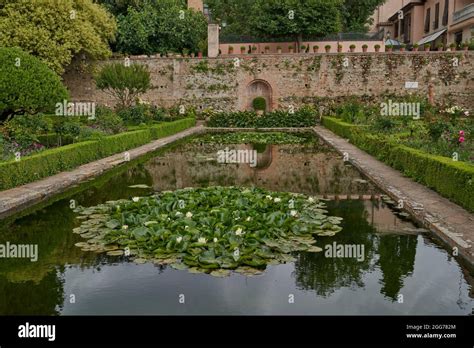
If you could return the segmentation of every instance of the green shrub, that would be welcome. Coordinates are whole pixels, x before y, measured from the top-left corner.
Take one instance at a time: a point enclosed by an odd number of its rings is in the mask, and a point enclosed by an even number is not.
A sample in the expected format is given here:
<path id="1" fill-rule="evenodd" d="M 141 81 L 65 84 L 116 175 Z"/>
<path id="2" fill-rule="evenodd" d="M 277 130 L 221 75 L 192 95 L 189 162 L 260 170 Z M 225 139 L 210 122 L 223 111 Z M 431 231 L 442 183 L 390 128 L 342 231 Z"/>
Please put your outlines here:
<path id="1" fill-rule="evenodd" d="M 190 127 L 195 124 L 195 119 L 184 119 L 173 122 L 157 125 L 147 129 L 140 130 L 104 137 L 98 140 L 81 142 L 53 149 L 47 150 L 35 155 L 24 157 L 18 162 L 13 160 L 8 162 L 0 163 L 0 190 L 4 190 L 21 185 L 53 175 L 66 170 L 70 170 L 86 163 L 117 153 L 131 149 L 148 143 L 152 140 L 171 135 Z"/>
<path id="2" fill-rule="evenodd" d="M 24 113 L 31 114 L 42 112 L 54 112 L 56 103 L 61 102 L 69 97 L 66 89 L 62 84 L 60 78 L 42 62 L 37 58 L 30 55 L 18 48 L 0 48 L 0 120 L 5 119 L 11 115 Z"/>
<path id="3" fill-rule="evenodd" d="M 394 128 L 395 124 L 395 123 L 392 119 L 388 117 L 383 117 L 381 116 L 376 118 L 374 124 L 373 123 L 373 128 L 377 131 L 387 132 Z"/>
<path id="4" fill-rule="evenodd" d="M 334 118 L 323 117 L 323 125 L 337 134 L 351 140 L 351 142 L 368 153 L 375 156 L 389 165 L 408 176 L 433 189 L 445 197 L 460 205 L 470 211 L 474 213 L 474 166 L 464 162 L 454 161 L 450 158 L 428 154 L 420 150 L 397 144 L 380 136 L 366 133 L 364 127 L 356 126 L 342 122 Z"/>
<path id="5" fill-rule="evenodd" d="M 284 127 L 311 127 L 316 125 L 316 111 L 311 107 L 305 106 L 292 113 L 279 110 L 262 115 L 258 115 L 254 112 L 250 111 L 222 113 L 216 113 L 211 116 L 208 123 L 208 127 L 226 127 L 249 128 L 261 128 Z"/>
<path id="6" fill-rule="evenodd" d="M 18 115 L 8 120 L 4 125 L 4 129 L 8 135 L 11 141 L 15 142 L 19 145 L 20 149 L 24 149 L 31 146 L 33 144 L 39 142 L 38 134 L 44 133 L 48 131 L 50 126 L 46 120 L 39 115 Z"/>
<path id="7" fill-rule="evenodd" d="M 58 144 L 59 146 L 63 145 L 62 139 L 64 138 L 71 137 L 75 138 L 75 137 L 79 136 L 81 129 L 81 125 L 78 120 L 63 116 L 59 116 L 54 120 L 53 131 L 58 135 Z"/>
<path id="8" fill-rule="evenodd" d="M 99 106 L 96 111 L 95 119 L 91 123 L 92 126 L 99 130 L 109 134 L 116 134 L 124 130 L 123 122 L 122 118 L 115 113 L 112 109 L 103 106 Z"/>
<path id="9" fill-rule="evenodd" d="M 256 97 L 253 101 L 252 103 L 254 110 L 261 111 L 265 111 L 266 109 L 266 99 L 263 97 Z"/>
<path id="10" fill-rule="evenodd" d="M 101 70 L 95 77 L 97 88 L 111 94 L 119 103 L 120 107 L 129 107 L 135 102 L 139 95 L 143 94 L 151 87 L 150 78 L 150 74 L 146 65 L 140 64 L 132 64 L 126 67 L 124 63 L 112 63 L 104 66 Z"/>
<path id="11" fill-rule="evenodd" d="M 120 109 L 117 114 L 127 125 L 134 125 L 147 124 L 151 123 L 154 119 L 154 115 L 149 105 L 143 104 L 139 104 L 137 105 Z"/>

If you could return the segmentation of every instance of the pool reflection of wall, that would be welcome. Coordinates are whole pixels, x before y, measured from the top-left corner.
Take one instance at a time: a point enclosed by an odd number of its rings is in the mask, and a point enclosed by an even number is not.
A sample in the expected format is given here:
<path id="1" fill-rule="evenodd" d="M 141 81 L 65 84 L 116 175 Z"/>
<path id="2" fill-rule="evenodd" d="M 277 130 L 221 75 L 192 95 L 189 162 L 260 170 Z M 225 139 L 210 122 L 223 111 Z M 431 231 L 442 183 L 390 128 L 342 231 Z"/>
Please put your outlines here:
<path id="1" fill-rule="evenodd" d="M 360 174 L 351 166 L 347 166 L 337 154 L 318 144 L 309 147 L 274 145 L 270 148 L 266 147 L 264 152 L 258 154 L 259 160 L 265 162 L 259 164 L 254 168 L 247 164 L 223 164 L 217 163 L 217 151 L 225 149 L 223 145 L 193 143 L 187 145 L 179 151 L 153 159 L 145 165 L 153 180 L 154 190 L 176 189 L 184 187 L 220 185 L 224 186 L 235 185 L 259 185 L 271 190 L 303 192 L 315 194 L 322 193 L 368 194 L 375 193 L 375 189 L 369 184 L 354 181 L 361 178 Z M 250 149 L 250 145 L 229 145 L 233 149 Z M 271 157 L 267 151 L 271 148 Z"/>

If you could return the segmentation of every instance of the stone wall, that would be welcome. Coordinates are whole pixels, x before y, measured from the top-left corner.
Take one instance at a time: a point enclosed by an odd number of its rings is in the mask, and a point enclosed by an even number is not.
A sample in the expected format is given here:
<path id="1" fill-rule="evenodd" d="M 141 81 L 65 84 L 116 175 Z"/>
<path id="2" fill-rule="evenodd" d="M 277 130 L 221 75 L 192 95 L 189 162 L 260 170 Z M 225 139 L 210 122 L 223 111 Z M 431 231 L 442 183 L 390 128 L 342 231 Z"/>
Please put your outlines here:
<path id="1" fill-rule="evenodd" d="M 267 98 L 269 109 L 287 108 L 291 105 L 297 107 L 304 103 L 320 104 L 325 100 L 351 95 L 370 97 L 377 100 L 392 95 L 418 94 L 426 97 L 430 90 L 435 101 L 443 101 L 449 98 L 458 104 L 474 110 L 474 78 L 473 74 L 474 56 L 473 52 L 409 52 L 407 53 L 372 53 L 265 55 L 207 59 L 187 58 L 131 57 L 132 63 L 147 64 L 152 76 L 152 89 L 141 98 L 153 104 L 169 107 L 178 105 L 193 106 L 200 110 L 211 107 L 217 110 L 244 110 L 249 108 L 254 97 L 261 95 Z M 96 90 L 91 73 L 78 71 L 77 66 L 64 75 L 64 79 L 74 101 L 94 101 L 100 104 L 113 105 L 115 100 L 103 92 Z M 406 82 L 418 82 L 418 88 L 406 89 Z M 90 71 L 99 67 L 89 66 L 85 71 Z"/>

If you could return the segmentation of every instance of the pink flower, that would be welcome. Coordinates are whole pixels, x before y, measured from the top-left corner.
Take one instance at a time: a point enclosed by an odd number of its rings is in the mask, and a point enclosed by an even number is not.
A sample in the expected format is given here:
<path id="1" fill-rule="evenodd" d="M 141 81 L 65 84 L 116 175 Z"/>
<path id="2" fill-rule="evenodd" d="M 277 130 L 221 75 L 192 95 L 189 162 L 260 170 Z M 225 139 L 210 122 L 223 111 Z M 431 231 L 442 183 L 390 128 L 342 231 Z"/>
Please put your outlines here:
<path id="1" fill-rule="evenodd" d="M 461 130 L 460 129 L 459 134 L 462 138 L 464 136 L 464 132 L 465 131 Z"/>
<path id="2" fill-rule="evenodd" d="M 465 138 L 461 136 L 459 139 L 459 142 L 462 143 L 465 141 Z"/>

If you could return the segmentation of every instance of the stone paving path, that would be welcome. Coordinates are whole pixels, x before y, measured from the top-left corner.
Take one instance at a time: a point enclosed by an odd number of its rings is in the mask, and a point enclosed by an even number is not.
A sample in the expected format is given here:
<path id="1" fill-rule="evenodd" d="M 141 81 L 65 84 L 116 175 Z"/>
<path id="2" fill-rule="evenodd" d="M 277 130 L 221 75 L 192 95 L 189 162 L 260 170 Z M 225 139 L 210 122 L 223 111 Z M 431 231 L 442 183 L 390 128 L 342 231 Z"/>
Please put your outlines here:
<path id="1" fill-rule="evenodd" d="M 99 176 L 105 172 L 111 169 L 143 155 L 147 153 L 152 152 L 164 146 L 191 135 L 205 131 L 202 126 L 197 126 L 171 136 L 156 140 L 150 143 L 134 149 L 128 150 L 129 155 L 126 159 L 124 152 L 89 163 L 76 168 L 70 171 L 66 171 L 19 187 L 0 192 L 0 218 L 4 218 L 22 210 L 43 202 L 48 200 L 55 195 L 62 193 L 74 186 Z"/>
<path id="2" fill-rule="evenodd" d="M 396 202 L 403 200 L 404 209 L 422 224 L 452 248 L 457 247 L 461 257 L 473 267 L 474 263 L 474 249 L 473 245 L 474 235 L 474 215 L 430 189 L 404 176 L 398 171 L 388 166 L 351 144 L 345 139 L 340 137 L 323 127 L 318 126 L 314 128 L 316 134 L 326 142 L 331 145 L 341 154 L 347 153 L 350 162 L 379 187 Z"/>

